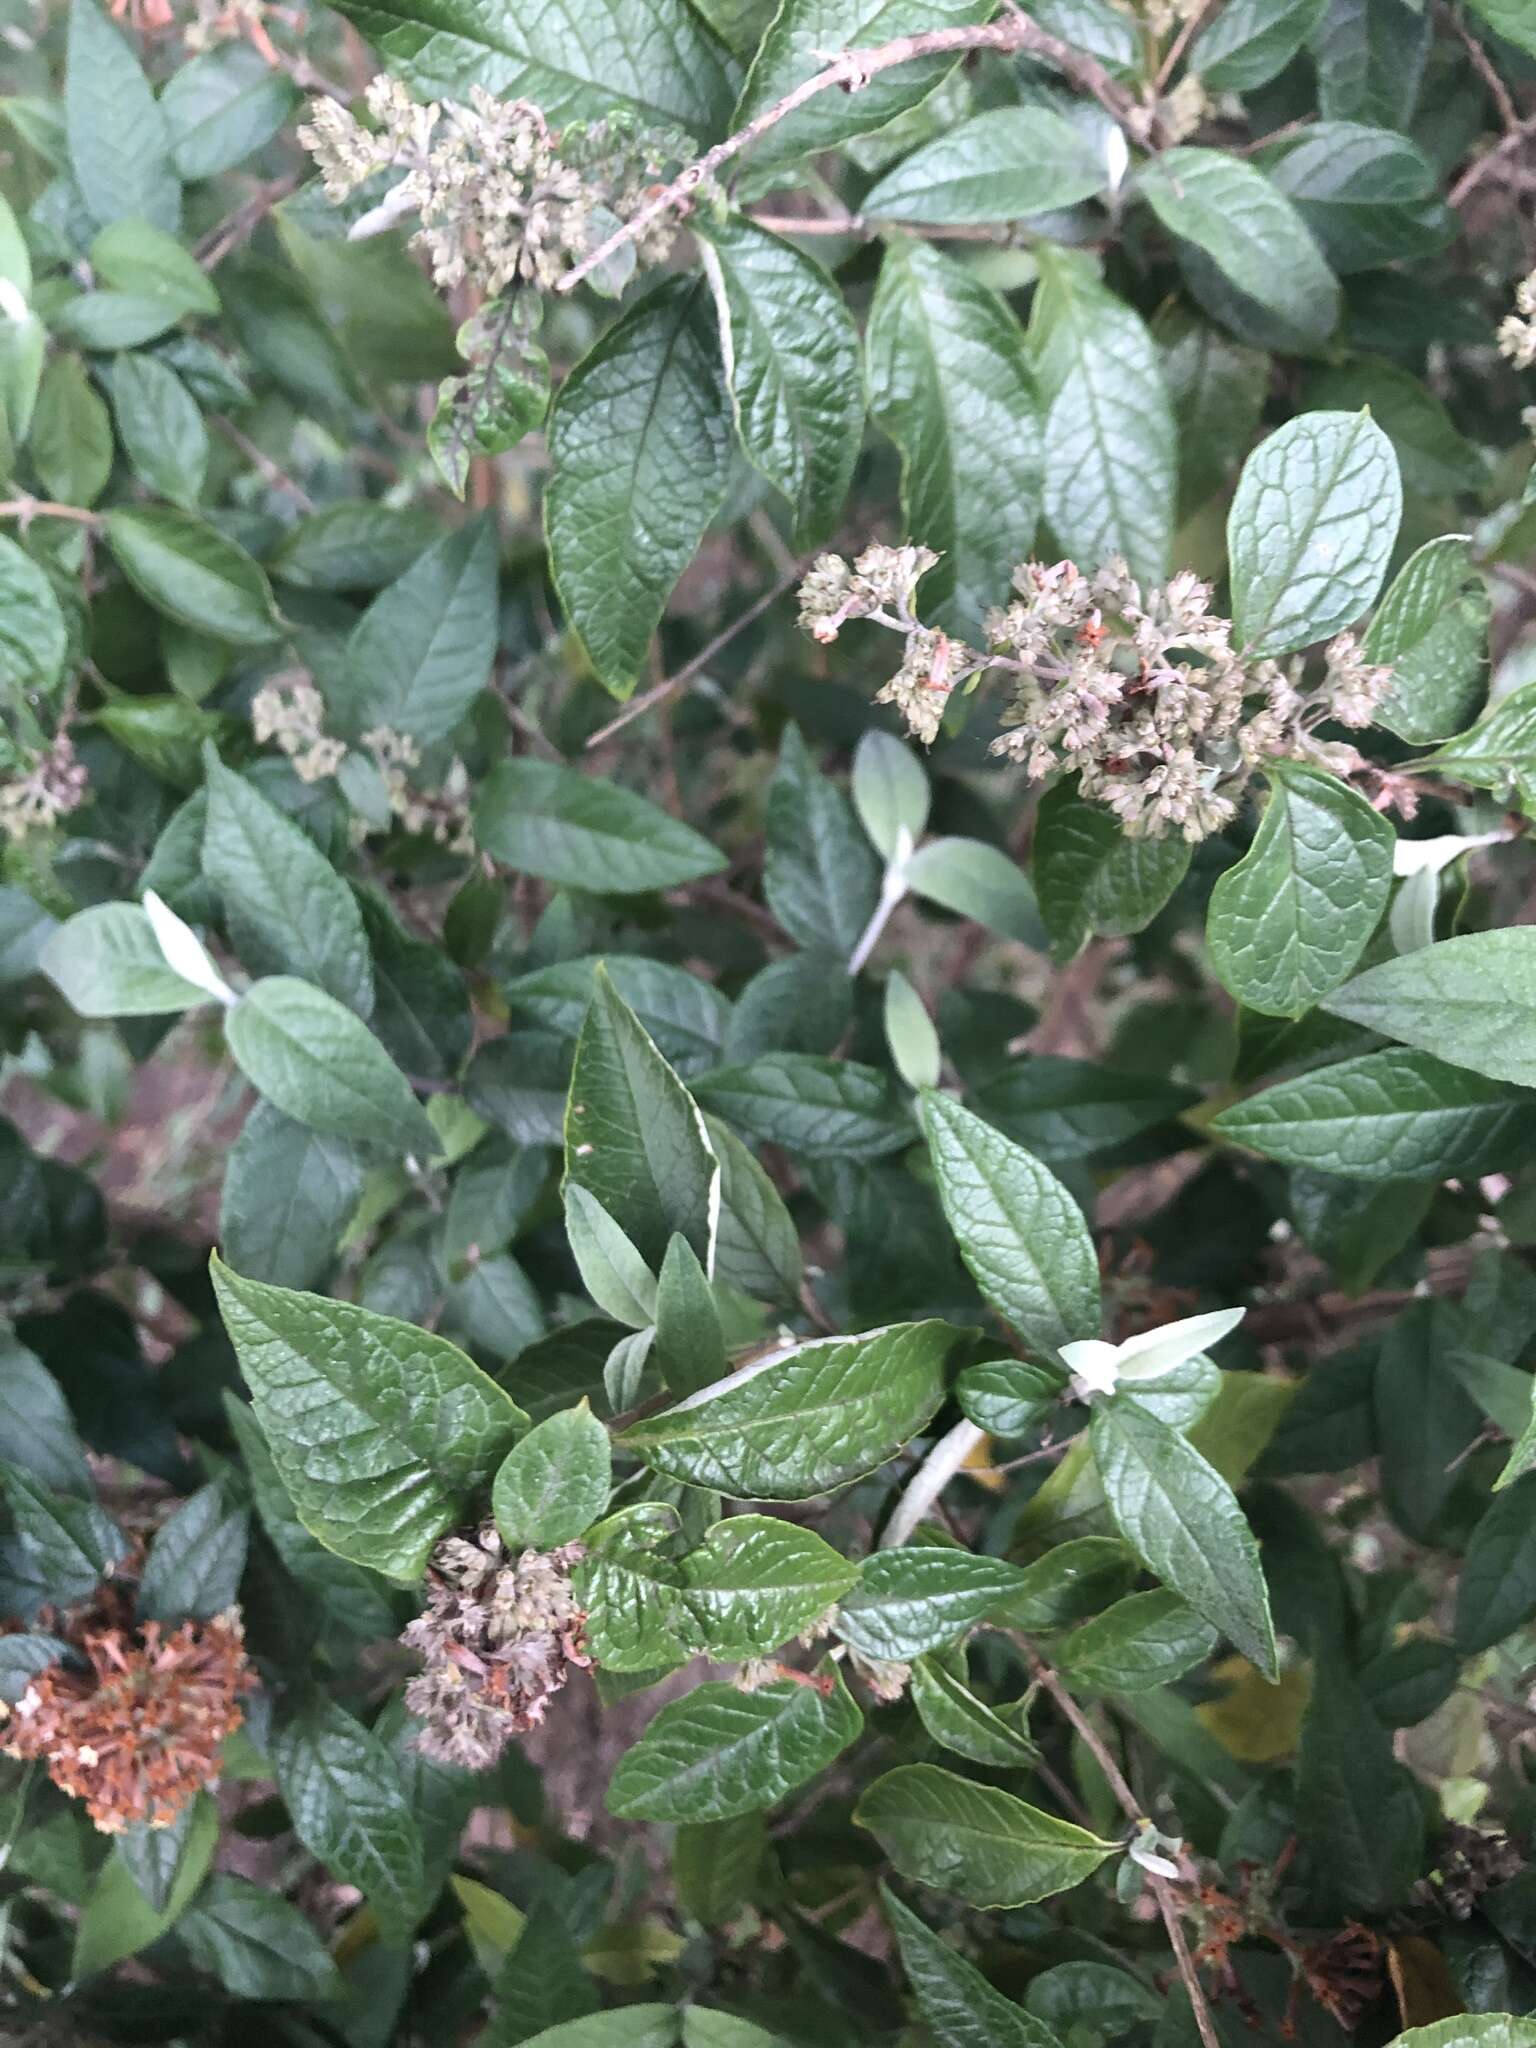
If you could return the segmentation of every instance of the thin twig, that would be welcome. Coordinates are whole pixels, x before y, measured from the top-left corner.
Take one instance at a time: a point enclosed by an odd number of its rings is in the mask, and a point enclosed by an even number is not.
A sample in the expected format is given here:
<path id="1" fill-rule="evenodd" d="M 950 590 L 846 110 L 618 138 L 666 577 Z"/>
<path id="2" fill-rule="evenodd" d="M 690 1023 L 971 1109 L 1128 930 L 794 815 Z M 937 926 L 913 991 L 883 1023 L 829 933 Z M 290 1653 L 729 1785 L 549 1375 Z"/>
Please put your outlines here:
<path id="1" fill-rule="evenodd" d="M 284 492 L 294 500 L 303 512 L 311 515 L 317 509 L 314 501 L 305 490 L 233 423 L 222 415 L 214 414 L 209 416 L 212 423 L 226 440 L 254 467 L 270 487 Z"/>
<path id="2" fill-rule="evenodd" d="M 37 517 L 47 517 L 71 521 L 90 527 L 100 525 L 100 515 L 88 509 L 24 496 L 0 502 L 0 518 L 14 518 L 24 524 Z"/>
<path id="3" fill-rule="evenodd" d="M 207 235 L 193 253 L 203 270 L 211 272 L 237 247 L 249 237 L 277 204 L 296 190 L 301 180 L 300 174 L 294 173 L 279 178 L 268 184 Z"/>
<path id="4" fill-rule="evenodd" d="M 588 738 L 584 749 L 589 752 L 604 744 L 632 722 L 673 696 L 699 675 L 738 634 L 789 589 L 804 573 L 803 565 L 797 562 L 791 571 L 782 576 L 675 673 L 653 685 L 629 703 L 624 710 Z"/>
<path id="5" fill-rule="evenodd" d="M 1156 77 L 1155 90 L 1160 94 L 1168 83 L 1174 70 L 1195 36 L 1203 27 L 1216 7 L 1220 6 L 1220 0 L 1204 0 L 1204 4 L 1191 13 L 1184 22 L 1163 60 Z"/>
<path id="6" fill-rule="evenodd" d="M 1513 135 L 1521 126 L 1521 118 L 1509 91 L 1477 37 L 1467 27 L 1458 7 L 1443 7 L 1438 11 L 1463 44 L 1470 60 L 1492 97 L 1507 135 Z"/>
<path id="7" fill-rule="evenodd" d="M 1133 121 L 1135 103 L 1099 63 L 1039 27 L 1026 14 L 1019 13 L 980 25 L 936 29 L 902 37 L 875 48 L 846 51 L 684 169 L 616 231 L 583 258 L 555 286 L 559 293 L 569 292 L 663 216 L 686 208 L 696 190 L 774 127 L 819 95 L 836 87 L 855 93 L 879 74 L 928 56 L 959 55 L 986 50 L 1005 55 L 1026 53 L 1048 62 L 1097 99 L 1122 126 Z"/>
<path id="8" fill-rule="evenodd" d="M 1459 209 L 1485 178 L 1525 144 L 1536 138 L 1536 114 L 1524 119 L 1496 145 L 1473 163 L 1449 193 L 1448 202 L 1453 209 Z"/>

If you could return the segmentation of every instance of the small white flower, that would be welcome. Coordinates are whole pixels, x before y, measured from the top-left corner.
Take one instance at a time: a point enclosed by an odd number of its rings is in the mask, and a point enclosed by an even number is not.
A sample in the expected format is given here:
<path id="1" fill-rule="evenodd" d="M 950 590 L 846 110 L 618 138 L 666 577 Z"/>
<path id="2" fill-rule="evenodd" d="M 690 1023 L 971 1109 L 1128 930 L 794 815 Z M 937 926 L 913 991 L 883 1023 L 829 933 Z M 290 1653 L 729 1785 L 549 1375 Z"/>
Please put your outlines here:
<path id="1" fill-rule="evenodd" d="M 1072 1393 L 1083 1402 L 1115 1392 L 1122 1379 L 1141 1380 L 1160 1376 L 1198 1356 L 1236 1327 L 1247 1311 L 1239 1308 L 1213 1311 L 1172 1322 L 1130 1338 L 1117 1346 L 1101 1339 L 1079 1340 L 1060 1346 L 1060 1355 L 1072 1374 Z"/>
<path id="2" fill-rule="evenodd" d="M 145 890 L 143 907 L 167 965 L 184 980 L 205 992 L 225 1007 L 231 1007 L 237 1000 L 236 993 L 223 978 L 195 933 L 153 890 Z"/>

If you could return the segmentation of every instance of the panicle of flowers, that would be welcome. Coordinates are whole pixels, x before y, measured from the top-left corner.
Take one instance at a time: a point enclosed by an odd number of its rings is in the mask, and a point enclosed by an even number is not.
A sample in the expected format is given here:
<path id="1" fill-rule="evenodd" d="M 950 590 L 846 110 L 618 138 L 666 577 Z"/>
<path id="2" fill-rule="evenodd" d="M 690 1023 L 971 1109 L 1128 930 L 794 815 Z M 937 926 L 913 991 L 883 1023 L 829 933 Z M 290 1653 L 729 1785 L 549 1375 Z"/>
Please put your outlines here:
<path id="1" fill-rule="evenodd" d="M 954 689 L 992 670 L 1011 679 L 1012 692 L 993 751 L 1024 764 L 1033 780 L 1075 772 L 1084 796 L 1109 806 L 1131 837 L 1201 839 L 1230 822 L 1245 784 L 1262 759 L 1278 755 L 1306 758 L 1348 774 L 1360 763 L 1354 749 L 1318 741 L 1313 729 L 1327 719 L 1356 729 L 1369 724 L 1391 681 L 1391 668 L 1367 661 L 1354 634 L 1342 633 L 1325 649 L 1321 678 L 1309 687 L 1301 661 L 1252 660 L 1233 649 L 1231 623 L 1210 610 L 1211 588 L 1188 571 L 1145 589 L 1118 558 L 1089 575 L 1072 562 L 1026 563 L 1014 573 L 1014 599 L 986 616 L 984 652 L 920 622 L 914 611 L 914 583 L 937 559 L 928 550 L 875 548 L 850 567 L 837 556 L 822 556 L 802 588 L 801 621 L 818 640 L 833 640 L 848 618 L 868 618 L 904 636 L 903 663 L 876 696 L 897 705 L 914 737 L 932 743 Z"/>
<path id="2" fill-rule="evenodd" d="M 454 853 L 468 853 L 475 849 L 470 821 L 470 786 L 467 768 L 457 757 L 452 761 L 440 788 L 428 794 L 412 785 L 407 771 L 420 765 L 421 753 L 415 739 L 381 725 L 363 734 L 363 744 L 372 753 L 385 787 L 391 810 L 408 832 L 431 837 Z"/>
<path id="3" fill-rule="evenodd" d="M 1499 349 L 1517 369 L 1524 370 L 1536 365 L 1536 270 L 1517 284 L 1515 296 L 1516 310 L 1507 316 L 1500 325 L 1497 336 Z"/>
<path id="4" fill-rule="evenodd" d="M 171 1630 L 152 1620 L 135 1629 L 124 1626 L 83 1627 L 79 1634 L 81 1669 L 62 1659 L 36 1674 L 10 1712 L 0 1705 L 0 1753 L 25 1761 L 43 1761 L 52 1780 L 64 1793 L 82 1800 L 97 1828 L 112 1834 L 138 1822 L 161 1828 L 173 1822 L 197 1793 L 216 1782 L 221 1745 L 243 1722 L 239 1698 L 257 1682 L 245 1655 L 240 1615 L 233 1608 L 205 1622 L 186 1621 Z"/>
<path id="5" fill-rule="evenodd" d="M 568 1544 L 543 1554 L 529 1549 L 512 1558 L 494 1525 L 486 1525 L 473 1537 L 451 1535 L 436 1547 L 427 1577 L 428 1605 L 403 1633 L 401 1641 L 422 1656 L 425 1668 L 406 1687 L 406 1707 L 423 1725 L 417 1743 L 426 1756 L 471 1770 L 485 1769 L 500 1757 L 514 1735 L 540 1725 L 551 1697 L 564 1687 L 573 1668 L 589 1666 L 583 1633 L 586 1618 L 571 1587 L 570 1570 L 584 1553 L 580 1544 Z"/>
<path id="6" fill-rule="evenodd" d="M 682 139 L 636 126 L 617 115 L 554 132 L 537 106 L 522 100 L 500 102 L 481 87 L 471 87 L 468 103 L 416 102 L 399 80 L 380 74 L 365 94 L 371 130 L 334 99 L 316 100 L 298 138 L 318 163 L 329 199 L 340 205 L 376 175 L 402 173 L 383 201 L 352 226 L 353 236 L 374 233 L 413 213 L 421 222 L 414 241 L 427 252 L 437 285 L 447 289 L 469 278 L 489 297 L 518 282 L 547 289 L 640 205 L 648 186 L 688 152 Z M 677 229 L 663 220 L 646 229 L 637 242 L 638 260 L 652 263 L 665 256 Z"/>
<path id="7" fill-rule="evenodd" d="M 251 724 L 257 742 L 274 741 L 291 760 L 299 777 L 309 784 L 334 776 L 346 755 L 346 744 L 324 732 L 325 705 L 322 696 L 311 680 L 300 672 L 276 676 L 258 688 L 251 702 Z"/>
<path id="8" fill-rule="evenodd" d="M 21 841 L 33 833 L 50 830 L 60 818 L 78 809 L 88 795 L 88 776 L 67 734 L 60 734 L 45 748 L 31 752 L 5 746 L 12 759 L 2 764 L 9 772 L 0 787 L 0 834 L 13 841 Z"/>

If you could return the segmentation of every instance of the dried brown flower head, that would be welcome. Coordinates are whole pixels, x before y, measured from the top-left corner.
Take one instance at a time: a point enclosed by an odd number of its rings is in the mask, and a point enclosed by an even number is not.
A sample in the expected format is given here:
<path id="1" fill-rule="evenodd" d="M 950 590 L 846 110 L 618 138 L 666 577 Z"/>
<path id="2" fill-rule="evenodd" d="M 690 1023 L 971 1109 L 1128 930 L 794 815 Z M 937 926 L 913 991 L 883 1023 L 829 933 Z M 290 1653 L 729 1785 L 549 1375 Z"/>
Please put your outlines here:
<path id="1" fill-rule="evenodd" d="M 90 1670 L 77 1670 L 61 1660 L 38 1673 L 0 1727 L 0 1752 L 19 1759 L 44 1761 L 51 1779 L 67 1794 L 82 1799 L 95 1826 L 111 1834 L 138 1822 L 167 1826 L 217 1775 L 221 1744 L 243 1721 L 238 1697 L 256 1683 L 245 1655 L 240 1617 L 233 1608 L 205 1623 L 186 1621 L 170 1632 L 154 1621 L 132 1631 L 117 1626 L 84 1631 L 80 1645 Z"/>
<path id="2" fill-rule="evenodd" d="M 590 1665 L 582 1634 L 586 1618 L 570 1585 L 570 1568 L 584 1555 L 582 1546 L 572 1543 L 543 1554 L 529 1549 L 510 1559 L 496 1529 L 488 1524 L 473 1539 L 452 1535 L 437 1546 L 428 1575 L 428 1607 L 404 1631 L 401 1640 L 424 1657 L 425 1668 L 406 1688 L 406 1706 L 423 1724 L 418 1746 L 431 1758 L 472 1770 L 484 1769 L 501 1755 L 514 1734 L 538 1726 L 550 1698 L 565 1686 L 572 1668 Z"/>

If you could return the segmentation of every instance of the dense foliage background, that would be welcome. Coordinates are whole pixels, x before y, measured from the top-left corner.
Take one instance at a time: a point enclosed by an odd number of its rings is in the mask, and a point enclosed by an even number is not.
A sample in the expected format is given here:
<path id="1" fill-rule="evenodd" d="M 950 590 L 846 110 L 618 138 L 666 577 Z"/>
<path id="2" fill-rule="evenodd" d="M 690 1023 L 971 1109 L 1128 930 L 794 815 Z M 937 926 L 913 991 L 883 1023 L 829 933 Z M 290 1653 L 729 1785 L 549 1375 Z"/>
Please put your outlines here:
<path id="1" fill-rule="evenodd" d="M 1535 2043 L 1536 1133 L 1536 494 L 1530 485 L 1536 336 L 1536 0 L 1009 0 L 344 0 L 339 12 L 258 0 L 3 0 L 0 289 L 0 2034 L 16 2042 L 724 2048 L 931 2041 L 936 2048 Z"/>

